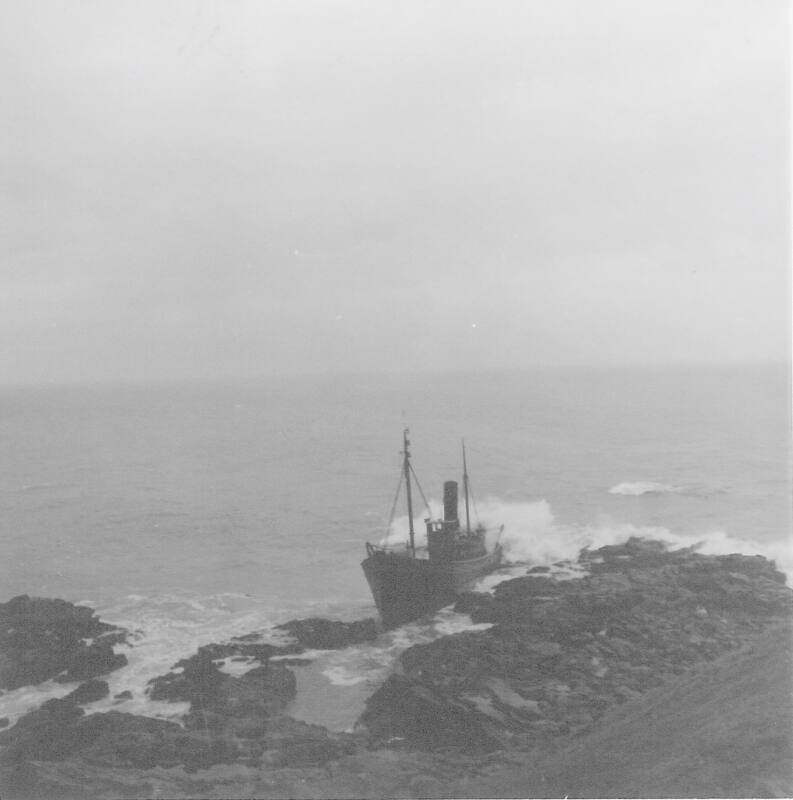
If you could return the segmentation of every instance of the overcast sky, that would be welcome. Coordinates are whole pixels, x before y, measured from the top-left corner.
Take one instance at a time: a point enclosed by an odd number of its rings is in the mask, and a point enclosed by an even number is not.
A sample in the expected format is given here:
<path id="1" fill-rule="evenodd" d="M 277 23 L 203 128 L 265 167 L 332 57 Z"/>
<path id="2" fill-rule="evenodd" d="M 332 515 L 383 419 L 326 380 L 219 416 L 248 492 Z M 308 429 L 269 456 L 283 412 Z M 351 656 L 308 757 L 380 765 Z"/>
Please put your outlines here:
<path id="1" fill-rule="evenodd" d="M 4 4 L 0 34 L 0 383 L 409 369 L 784 359 L 789 348 L 789 18 L 785 0 L 517 0 L 386 0 L 265 2 L 29 0 Z"/>

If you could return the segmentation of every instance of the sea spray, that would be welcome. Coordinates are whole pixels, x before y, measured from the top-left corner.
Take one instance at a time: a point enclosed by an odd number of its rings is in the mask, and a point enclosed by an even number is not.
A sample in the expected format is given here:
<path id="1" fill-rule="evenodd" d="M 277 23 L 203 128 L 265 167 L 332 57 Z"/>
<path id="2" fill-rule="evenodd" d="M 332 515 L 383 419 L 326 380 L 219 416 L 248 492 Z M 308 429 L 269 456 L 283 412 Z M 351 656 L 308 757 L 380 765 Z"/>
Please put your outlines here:
<path id="1" fill-rule="evenodd" d="M 496 497 L 488 497 L 477 504 L 477 519 L 488 528 L 488 545 L 491 549 L 497 541 L 502 545 L 504 563 L 548 566 L 561 561 L 575 561 L 582 548 L 594 549 L 623 542 L 632 537 L 662 541 L 674 548 L 695 547 L 704 554 L 716 555 L 734 553 L 763 555 L 774 560 L 778 568 L 793 577 L 793 553 L 789 540 L 760 543 L 749 538 L 738 537 L 718 529 L 701 531 L 693 534 L 676 532 L 664 526 L 642 525 L 620 522 L 605 517 L 596 522 L 582 525 L 557 522 L 549 503 L 545 499 L 522 502 L 509 502 Z M 407 515 L 395 519 L 387 536 L 382 542 L 391 546 L 408 546 L 408 524 Z M 425 544 L 424 525 L 415 521 L 417 546 Z M 439 507 L 436 501 L 430 506 Z M 499 533 L 501 524 L 505 528 Z"/>
<path id="2" fill-rule="evenodd" d="M 678 487 L 651 481 L 636 481 L 634 482 L 623 482 L 614 486 L 609 489 L 609 494 L 616 495 L 639 496 L 646 494 L 658 494 L 675 493 L 682 490 Z"/>
<path id="3" fill-rule="evenodd" d="M 680 495 L 692 497 L 708 498 L 717 494 L 724 494 L 728 491 L 722 486 L 710 484 L 690 483 L 679 485 L 675 485 L 645 480 L 621 482 L 611 487 L 608 491 L 608 495 L 640 498 L 647 495 Z"/>
<path id="4" fill-rule="evenodd" d="M 102 677 L 110 684 L 110 697 L 86 707 L 86 712 L 116 710 L 171 719 L 179 718 L 186 710 L 185 703 L 153 703 L 145 693 L 148 680 L 169 671 L 178 660 L 194 654 L 199 646 L 213 642 L 225 642 L 237 635 L 260 632 L 262 641 L 283 644 L 283 634 L 273 630 L 273 626 L 290 618 L 316 616 L 372 615 L 374 608 L 332 608 L 326 603 L 309 604 L 297 597 L 284 598 L 284 605 L 277 609 L 262 599 L 236 593 L 209 595 L 176 593 L 156 596 L 129 595 L 115 604 L 97 607 L 98 614 L 105 620 L 131 630 L 131 647 L 116 646 L 128 656 L 129 666 Z M 662 526 L 644 526 L 604 519 L 583 526 L 558 522 L 548 501 L 508 502 L 491 496 L 477 504 L 477 518 L 491 530 L 489 546 L 499 537 L 506 563 L 498 572 L 484 578 L 475 589 L 489 592 L 500 582 L 523 574 L 528 566 L 546 566 L 575 561 L 581 549 L 620 543 L 632 537 L 661 540 L 673 548 L 696 547 L 701 554 L 761 554 L 773 559 L 780 569 L 793 576 L 793 555 L 788 540 L 762 543 L 736 537 L 721 530 L 681 533 Z M 326 653 L 306 653 L 316 661 L 311 673 L 327 682 L 316 686 L 317 698 L 333 684 L 337 689 L 361 687 L 348 701 L 356 703 L 388 674 L 399 654 L 410 646 L 473 627 L 470 619 L 447 608 L 428 620 L 401 627 L 368 644 Z M 49 699 L 72 691 L 74 684 L 60 684 L 50 681 L 35 687 L 23 687 L 0 697 L 0 715 L 15 721 L 20 715 Z M 395 519 L 387 541 L 403 545 L 407 540 L 407 517 Z M 549 574 L 556 579 L 575 577 L 576 570 L 552 569 Z M 314 712 L 298 698 L 298 713 L 309 721 Z M 423 523 L 416 524 L 417 544 L 422 542 Z M 120 702 L 113 696 L 127 690 L 132 696 Z M 229 665 L 223 667 L 238 672 L 243 668 Z"/>
<path id="5" fill-rule="evenodd" d="M 594 549 L 623 542 L 632 537 L 662 541 L 673 548 L 694 547 L 703 554 L 714 555 L 737 553 L 748 555 L 759 554 L 774 560 L 778 568 L 793 577 L 793 554 L 788 540 L 763 543 L 731 535 L 722 530 L 703 531 L 695 534 L 680 533 L 663 526 L 644 526 L 604 519 L 595 524 L 577 525 L 562 524 L 556 521 L 548 503 L 544 500 L 526 503 L 507 503 L 495 498 L 489 498 L 479 506 L 481 519 L 490 526 L 500 519 L 505 526 L 501 539 L 505 561 L 548 566 L 555 562 L 566 560 L 574 561 L 583 547 Z"/>

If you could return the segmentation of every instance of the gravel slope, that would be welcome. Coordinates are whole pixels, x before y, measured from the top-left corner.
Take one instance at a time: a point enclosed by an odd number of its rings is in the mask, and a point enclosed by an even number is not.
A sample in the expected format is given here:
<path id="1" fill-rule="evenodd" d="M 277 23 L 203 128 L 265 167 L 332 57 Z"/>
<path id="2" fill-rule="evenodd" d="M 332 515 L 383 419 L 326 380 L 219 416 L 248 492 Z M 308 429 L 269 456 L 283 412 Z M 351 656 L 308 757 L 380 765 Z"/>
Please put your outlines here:
<path id="1" fill-rule="evenodd" d="M 793 669 L 790 625 L 784 624 L 763 633 L 752 646 L 714 661 L 610 712 L 593 733 L 580 738 L 557 753 L 544 755 L 525 767 L 497 768 L 491 775 L 455 788 L 474 797 L 792 797 L 793 793 Z"/>

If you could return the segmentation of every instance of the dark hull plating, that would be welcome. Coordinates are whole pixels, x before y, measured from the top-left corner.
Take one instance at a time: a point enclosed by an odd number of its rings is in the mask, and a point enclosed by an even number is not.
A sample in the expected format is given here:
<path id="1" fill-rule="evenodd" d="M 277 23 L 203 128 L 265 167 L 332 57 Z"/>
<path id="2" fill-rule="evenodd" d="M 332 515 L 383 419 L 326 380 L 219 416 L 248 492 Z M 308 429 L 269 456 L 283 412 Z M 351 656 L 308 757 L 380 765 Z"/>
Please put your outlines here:
<path id="1" fill-rule="evenodd" d="M 457 594 L 471 589 L 478 579 L 499 567 L 502 551 L 498 546 L 494 552 L 470 560 L 439 563 L 384 551 L 375 551 L 362 562 L 363 571 L 368 582 L 384 627 L 390 629 L 422 617 L 454 602 Z"/>

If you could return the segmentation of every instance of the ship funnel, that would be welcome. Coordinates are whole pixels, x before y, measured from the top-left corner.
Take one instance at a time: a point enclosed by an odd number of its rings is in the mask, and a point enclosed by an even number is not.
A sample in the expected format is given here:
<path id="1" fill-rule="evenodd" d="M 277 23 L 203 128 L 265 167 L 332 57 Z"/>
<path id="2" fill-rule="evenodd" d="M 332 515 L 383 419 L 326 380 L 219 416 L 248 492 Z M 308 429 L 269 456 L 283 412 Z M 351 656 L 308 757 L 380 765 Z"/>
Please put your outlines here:
<path id="1" fill-rule="evenodd" d="M 456 481 L 446 481 L 444 484 L 444 522 L 452 522 L 458 520 L 458 485 Z"/>

